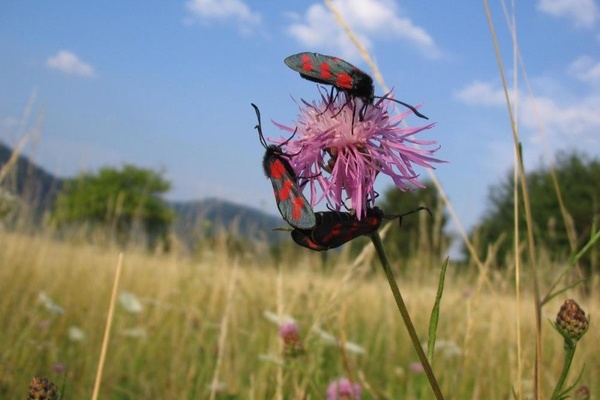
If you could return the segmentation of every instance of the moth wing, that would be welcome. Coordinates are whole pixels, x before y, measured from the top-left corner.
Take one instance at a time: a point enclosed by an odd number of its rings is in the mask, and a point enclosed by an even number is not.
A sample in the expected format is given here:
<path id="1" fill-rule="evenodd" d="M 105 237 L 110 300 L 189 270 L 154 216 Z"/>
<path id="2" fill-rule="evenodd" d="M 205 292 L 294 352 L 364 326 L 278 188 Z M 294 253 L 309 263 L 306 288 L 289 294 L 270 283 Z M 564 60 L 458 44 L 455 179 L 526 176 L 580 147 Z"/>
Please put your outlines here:
<path id="1" fill-rule="evenodd" d="M 288 56 L 284 61 L 286 65 L 299 73 L 305 79 L 320 83 L 337 86 L 349 90 L 353 88 L 353 77 L 356 72 L 362 72 L 351 64 L 337 57 L 325 55 L 317 53 L 304 52 Z M 348 76 L 340 80 L 341 75 Z"/>
<path id="2" fill-rule="evenodd" d="M 266 169 L 269 173 L 267 175 L 272 183 L 274 193 L 278 208 L 285 221 L 293 227 L 299 229 L 310 229 L 315 226 L 316 222 L 315 214 L 311 206 L 309 201 L 305 198 L 297 184 L 295 175 L 292 168 L 287 160 L 281 156 L 273 154 L 265 160 Z"/>
<path id="3" fill-rule="evenodd" d="M 311 236 L 311 230 L 303 230 L 295 229 L 291 231 L 291 235 L 294 242 L 301 246 L 309 249 L 315 251 L 321 251 L 328 250 L 328 247 L 323 246 L 315 242 L 314 241 Z"/>

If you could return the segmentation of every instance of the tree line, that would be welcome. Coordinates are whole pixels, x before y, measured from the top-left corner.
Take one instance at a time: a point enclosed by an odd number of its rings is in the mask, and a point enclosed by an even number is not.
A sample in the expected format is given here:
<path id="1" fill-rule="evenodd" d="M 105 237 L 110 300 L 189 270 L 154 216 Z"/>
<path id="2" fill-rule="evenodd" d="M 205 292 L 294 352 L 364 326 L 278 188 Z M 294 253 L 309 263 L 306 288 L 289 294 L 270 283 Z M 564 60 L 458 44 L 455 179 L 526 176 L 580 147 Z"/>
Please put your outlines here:
<path id="1" fill-rule="evenodd" d="M 110 231 L 120 243 L 126 243 L 137 229 L 143 231 L 150 247 L 166 242 L 174 213 L 163 198 L 171 186 L 162 172 L 126 165 L 121 168 L 105 167 L 94 173 L 83 173 L 79 176 L 65 181 L 52 210 L 51 222 L 58 228 L 84 224 L 89 230 L 102 229 Z M 526 174 L 536 241 L 552 260 L 563 260 L 586 243 L 598 225 L 600 193 L 600 161 L 578 152 L 562 152 L 557 155 L 553 171 L 541 165 Z M 405 259 L 415 252 L 438 259 L 448 251 L 452 239 L 445 229 L 448 221 L 443 202 L 433 185 L 426 183 L 426 189 L 400 193 L 395 187 L 385 192 L 377 203 L 387 214 L 400 214 L 420 206 L 428 206 L 432 212 L 431 217 L 425 213 L 411 215 L 401 219 L 399 228 L 390 229 L 384 239 L 391 258 Z M 489 188 L 485 215 L 471 230 L 470 237 L 480 258 L 485 260 L 490 243 L 496 243 L 495 266 L 502 268 L 502 261 L 514 251 L 514 184 L 513 173 L 509 171 L 503 179 Z M 598 270 L 598 251 L 589 251 L 581 261 L 588 270 Z M 518 217 L 518 229 L 521 238 L 525 238 L 526 228 L 522 205 Z M 469 255 L 465 246 L 462 253 L 468 259 Z M 519 187 L 519 198 L 523 199 Z"/>

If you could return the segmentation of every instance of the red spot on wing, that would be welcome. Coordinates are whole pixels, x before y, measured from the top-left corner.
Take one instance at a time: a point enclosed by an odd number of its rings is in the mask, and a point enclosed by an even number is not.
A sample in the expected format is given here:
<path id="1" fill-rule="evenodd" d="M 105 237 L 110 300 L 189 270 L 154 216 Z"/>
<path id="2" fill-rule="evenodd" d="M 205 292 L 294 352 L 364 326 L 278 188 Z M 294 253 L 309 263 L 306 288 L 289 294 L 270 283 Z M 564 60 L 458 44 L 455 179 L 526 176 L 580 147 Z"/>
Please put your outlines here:
<path id="1" fill-rule="evenodd" d="M 300 230 L 293 230 L 292 233 L 292 237 L 295 242 L 300 245 L 309 249 L 316 251 L 320 251 L 327 250 L 328 248 L 315 242 L 310 236 L 310 231 Z"/>
<path id="2" fill-rule="evenodd" d="M 278 194 L 277 192 L 276 194 L 276 198 L 277 197 L 279 201 L 284 201 L 288 200 L 291 196 L 292 192 L 294 188 L 294 183 L 289 179 L 284 179 Z"/>
<path id="3" fill-rule="evenodd" d="M 303 54 L 301 57 L 302 66 L 302 70 L 306 71 L 310 71 L 313 70 L 313 66 L 311 58 L 308 54 Z"/>
<path id="4" fill-rule="evenodd" d="M 344 242 L 349 241 L 361 235 L 361 233 L 357 233 L 360 231 L 360 222 L 356 221 L 352 223 L 353 224 L 349 227 L 348 231 L 344 237 Z"/>
<path id="5" fill-rule="evenodd" d="M 277 159 L 276 159 L 271 163 L 270 167 L 271 179 L 283 179 L 287 172 L 286 168 L 284 164 L 281 160 Z"/>
<path id="6" fill-rule="evenodd" d="M 308 238 L 306 238 L 305 243 L 306 247 L 313 250 L 318 251 L 326 250 L 326 247 L 316 244 L 314 241 Z"/>
<path id="7" fill-rule="evenodd" d="M 303 199 L 300 197 L 296 197 L 293 201 L 293 205 L 292 216 L 294 220 L 299 220 L 302 216 L 304 209 L 305 204 Z"/>
<path id="8" fill-rule="evenodd" d="M 336 85 L 345 89 L 352 89 L 353 83 L 353 78 L 349 74 L 343 73 L 341 73 L 337 75 L 336 80 Z"/>
<path id="9" fill-rule="evenodd" d="M 342 225 L 339 223 L 337 223 L 332 226 L 330 230 L 322 239 L 323 242 L 328 244 L 337 237 L 341 235 L 342 231 Z"/>
<path id="10" fill-rule="evenodd" d="M 362 235 L 370 234 L 378 228 L 380 221 L 378 218 L 372 217 L 373 218 L 368 217 L 360 221 L 353 221 L 349 224 L 345 223 L 337 223 L 332 225 L 329 230 L 319 241 L 325 245 L 332 247 L 336 247 L 352 240 Z"/>
<path id="11" fill-rule="evenodd" d="M 326 80 L 330 80 L 332 75 L 330 68 L 330 64 L 328 62 L 324 62 L 320 64 L 319 72 L 322 78 Z"/>
<path id="12" fill-rule="evenodd" d="M 382 220 L 376 217 L 367 217 L 363 219 L 365 223 L 368 224 L 368 225 L 367 229 L 369 234 L 370 232 L 371 234 L 372 230 L 376 230 L 379 226 Z"/>

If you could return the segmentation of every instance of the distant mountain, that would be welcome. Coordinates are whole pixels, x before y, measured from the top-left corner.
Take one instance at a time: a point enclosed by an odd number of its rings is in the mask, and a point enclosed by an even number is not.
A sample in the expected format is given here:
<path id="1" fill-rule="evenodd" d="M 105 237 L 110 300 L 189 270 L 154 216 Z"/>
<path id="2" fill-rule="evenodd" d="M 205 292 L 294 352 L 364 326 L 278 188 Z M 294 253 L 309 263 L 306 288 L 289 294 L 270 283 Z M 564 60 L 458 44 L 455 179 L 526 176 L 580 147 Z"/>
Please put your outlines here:
<path id="1" fill-rule="evenodd" d="M 233 203 L 219 199 L 208 199 L 204 200 L 181 202 L 174 201 L 169 203 L 177 215 L 173 228 L 175 234 L 181 238 L 196 238 L 216 233 L 219 229 L 226 228 L 229 233 L 250 239 L 265 239 L 276 240 L 285 236 L 280 232 L 274 232 L 273 228 L 286 225 L 282 219 L 265 213 L 257 209 Z"/>
<path id="2" fill-rule="evenodd" d="M 186 243 L 191 245 L 200 238 L 212 235 L 222 228 L 227 230 L 231 233 L 247 238 L 260 238 L 276 240 L 286 236 L 281 232 L 273 232 L 273 228 L 285 225 L 282 219 L 265 213 L 260 210 L 218 199 L 208 199 L 193 201 L 172 201 L 168 203 L 175 212 L 176 218 L 173 227 L 174 233 Z M 1 185 L 17 196 L 34 211 L 34 215 L 41 216 L 50 209 L 59 191 L 64 185 L 65 179 L 56 177 L 31 161 L 25 156 L 20 156 L 4 182 Z M 0 142 L 0 170 L 4 167 L 10 158 L 13 150 Z"/>
<path id="3" fill-rule="evenodd" d="M 50 208 L 58 193 L 65 182 L 61 179 L 56 177 L 31 161 L 28 157 L 21 155 L 19 157 L 2 183 L 2 186 L 21 199 L 35 211 L 34 215 L 41 216 L 45 210 Z M 0 142 L 0 170 L 5 167 L 13 152 L 12 148 Z"/>

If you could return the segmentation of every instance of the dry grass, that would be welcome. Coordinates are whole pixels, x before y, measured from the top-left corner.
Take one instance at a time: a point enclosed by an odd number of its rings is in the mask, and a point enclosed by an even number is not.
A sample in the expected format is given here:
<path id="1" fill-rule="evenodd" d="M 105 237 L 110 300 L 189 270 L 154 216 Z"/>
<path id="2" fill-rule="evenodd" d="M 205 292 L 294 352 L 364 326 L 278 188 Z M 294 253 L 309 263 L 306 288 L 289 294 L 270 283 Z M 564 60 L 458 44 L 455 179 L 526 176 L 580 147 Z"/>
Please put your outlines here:
<path id="1" fill-rule="evenodd" d="M 99 398 L 124 399 L 157 398 L 174 399 L 209 398 L 212 379 L 219 382 L 215 398 L 261 399 L 268 398 L 323 398 L 328 381 L 348 375 L 363 384 L 366 398 L 431 398 L 426 378 L 410 364 L 417 361 L 382 274 L 367 275 L 370 265 L 353 269 L 345 256 L 335 260 L 332 271 L 322 272 L 320 255 L 306 251 L 294 254 L 278 268 L 268 257 L 236 257 L 219 247 L 201 252 L 200 259 L 193 260 L 172 255 L 151 256 L 134 250 L 125 254 L 120 290 L 133 293 L 142 301 L 145 309 L 136 315 L 119 304 L 113 325 Z M 90 398 L 94 384 L 118 250 L 56 242 L 42 236 L 32 237 L 2 232 L 0 270 L 1 287 L 0 310 L 4 318 L 1 340 L 0 398 L 22 398 L 32 375 L 45 375 L 60 384 L 62 376 L 51 371 L 59 363 L 66 367 L 67 398 Z M 509 399 L 516 372 L 515 319 L 516 306 L 510 283 L 498 276 L 477 292 L 477 277 L 451 269 L 443 298 L 438 340 L 446 347 L 435 354 L 434 369 L 447 399 Z M 428 320 L 435 295 L 438 266 L 419 265 L 418 261 L 398 280 L 420 335 L 425 339 Z M 267 310 L 293 316 L 300 324 L 306 352 L 305 356 L 283 360 L 277 326 L 262 316 Z M 600 343 L 592 325 L 575 360 L 574 372 L 586 364 L 582 380 L 596 395 L 600 389 L 594 378 L 600 373 L 598 362 Z M 562 339 L 544 322 L 543 385 L 549 393 L 562 363 Z M 522 306 L 525 371 L 532 371 L 534 344 L 533 312 L 526 301 Z M 365 348 L 362 355 L 327 342 L 312 329 L 316 325 L 343 341 L 353 342 Z M 37 299 L 42 290 L 65 311 L 61 316 L 51 312 Z M 588 313 L 597 315 L 598 295 L 577 299 Z M 80 342 L 69 338 L 69 327 L 78 326 L 86 335 Z M 134 327 L 146 331 L 147 337 L 131 337 L 124 334 Z M 565 296 L 545 308 L 551 319 Z M 227 309 L 227 330 L 221 329 Z"/>

